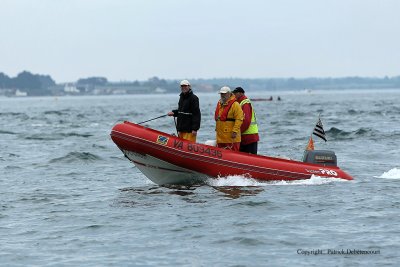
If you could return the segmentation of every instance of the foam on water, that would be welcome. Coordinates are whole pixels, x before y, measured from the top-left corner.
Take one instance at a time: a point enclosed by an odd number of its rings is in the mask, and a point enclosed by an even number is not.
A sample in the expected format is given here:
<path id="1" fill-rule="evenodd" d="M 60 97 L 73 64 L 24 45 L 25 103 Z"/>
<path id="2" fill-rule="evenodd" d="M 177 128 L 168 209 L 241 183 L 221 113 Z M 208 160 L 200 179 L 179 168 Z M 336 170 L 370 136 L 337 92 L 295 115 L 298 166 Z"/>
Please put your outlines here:
<path id="1" fill-rule="evenodd" d="M 249 177 L 237 175 L 232 175 L 234 176 L 220 177 L 215 179 L 215 178 L 208 179 L 206 183 L 211 186 L 217 187 L 228 186 L 260 186 L 283 185 L 318 185 L 327 184 L 335 182 L 346 182 L 346 180 L 330 177 L 332 178 L 326 178 L 312 175 L 310 179 L 303 180 L 287 181 L 276 181 L 262 182 Z"/>
<path id="2" fill-rule="evenodd" d="M 332 183 L 337 182 L 348 182 L 348 181 L 343 179 L 332 177 L 327 178 L 314 175 L 312 175 L 310 179 L 303 180 L 285 181 L 278 181 L 270 183 L 272 185 L 320 185 Z"/>
<path id="3" fill-rule="evenodd" d="M 391 179 L 400 179 L 400 169 L 398 168 L 394 168 L 388 171 L 389 172 L 385 172 L 380 176 L 376 177 L 376 178 Z"/>
<path id="4" fill-rule="evenodd" d="M 231 186 L 262 186 L 266 184 L 245 176 L 237 175 L 233 175 L 231 176 L 222 177 L 216 178 L 211 178 L 206 181 L 207 184 L 214 187 Z"/>

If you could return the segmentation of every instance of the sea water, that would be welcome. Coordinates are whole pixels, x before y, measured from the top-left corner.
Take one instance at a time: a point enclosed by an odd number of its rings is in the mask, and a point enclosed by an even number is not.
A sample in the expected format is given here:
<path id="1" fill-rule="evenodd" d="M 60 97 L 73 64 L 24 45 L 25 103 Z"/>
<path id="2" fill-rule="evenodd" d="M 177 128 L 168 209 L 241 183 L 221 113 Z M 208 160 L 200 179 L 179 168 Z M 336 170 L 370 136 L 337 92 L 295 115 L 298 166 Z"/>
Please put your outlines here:
<path id="1" fill-rule="evenodd" d="M 205 185 L 164 187 L 153 184 L 131 163 L 125 158 L 110 138 L 110 129 L 117 123 L 125 120 L 140 122 L 160 116 L 177 107 L 178 94 L 113 96 L 0 98 L 0 265 L 5 266 L 367 266 L 395 266 L 399 263 L 400 239 L 400 152 L 399 148 L 400 130 L 400 90 L 307 91 L 289 92 L 252 92 L 248 90 L 247 96 L 255 98 L 282 97 L 281 101 L 254 101 L 260 131 L 259 154 L 301 160 L 305 146 L 320 114 L 328 141 L 325 142 L 314 135 L 315 149 L 335 150 L 339 166 L 354 177 L 354 181 L 313 177 L 305 181 L 265 183 L 240 176 L 232 176 L 209 180 Z M 219 94 L 199 94 L 202 122 L 197 142 L 215 139 L 213 114 Z M 177 132 L 172 117 L 165 117 L 145 123 L 149 127 L 169 133 Z"/>

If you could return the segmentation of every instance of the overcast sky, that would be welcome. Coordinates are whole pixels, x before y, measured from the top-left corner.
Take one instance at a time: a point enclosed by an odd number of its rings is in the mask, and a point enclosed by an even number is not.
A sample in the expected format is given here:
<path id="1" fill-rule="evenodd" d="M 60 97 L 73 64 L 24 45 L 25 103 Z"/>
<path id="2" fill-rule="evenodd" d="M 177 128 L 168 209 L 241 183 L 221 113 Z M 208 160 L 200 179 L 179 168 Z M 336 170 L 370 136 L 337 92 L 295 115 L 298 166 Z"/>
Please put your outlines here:
<path id="1" fill-rule="evenodd" d="M 244 1 L 226 0 L 0 0 L 0 71 L 12 77 L 24 70 L 37 74 L 48 74 L 59 83 L 92 76 L 103 76 L 111 81 L 134 80 L 145 80 L 154 76 L 165 79 L 218 78 L 234 77 L 238 78 L 309 77 L 341 77 L 348 76 L 379 77 L 400 75 L 400 0 L 248 0 Z"/>

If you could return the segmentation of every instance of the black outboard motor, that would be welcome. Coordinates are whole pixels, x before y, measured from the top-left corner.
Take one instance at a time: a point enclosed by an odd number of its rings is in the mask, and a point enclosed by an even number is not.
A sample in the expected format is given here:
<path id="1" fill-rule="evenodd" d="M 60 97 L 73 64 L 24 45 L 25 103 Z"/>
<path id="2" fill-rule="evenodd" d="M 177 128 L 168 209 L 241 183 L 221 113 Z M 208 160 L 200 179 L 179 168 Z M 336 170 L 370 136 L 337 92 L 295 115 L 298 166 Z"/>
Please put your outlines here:
<path id="1" fill-rule="evenodd" d="M 319 164 L 325 166 L 337 166 L 337 158 L 334 151 L 324 150 L 306 150 L 304 154 L 303 161 L 303 162 L 310 163 Z"/>

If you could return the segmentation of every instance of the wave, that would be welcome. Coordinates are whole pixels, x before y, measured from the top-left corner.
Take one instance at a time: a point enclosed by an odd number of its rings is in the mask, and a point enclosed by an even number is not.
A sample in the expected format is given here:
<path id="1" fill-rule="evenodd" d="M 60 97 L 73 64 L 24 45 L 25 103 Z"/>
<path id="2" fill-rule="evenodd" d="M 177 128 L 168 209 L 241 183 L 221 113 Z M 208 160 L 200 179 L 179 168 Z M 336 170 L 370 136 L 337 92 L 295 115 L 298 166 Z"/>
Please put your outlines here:
<path id="1" fill-rule="evenodd" d="M 29 117 L 26 113 L 14 112 L 0 112 L 0 117 L 13 117 L 13 119 L 18 118 L 22 120 L 26 120 L 30 118 Z"/>
<path id="2" fill-rule="evenodd" d="M 64 163 L 83 162 L 92 162 L 97 161 L 102 159 L 102 158 L 96 155 L 92 154 L 88 152 L 71 152 L 66 155 L 62 157 L 56 158 L 50 160 L 50 163 Z"/>
<path id="3" fill-rule="evenodd" d="M 354 115 L 360 112 L 353 109 L 350 109 L 346 112 L 350 115 Z"/>
<path id="4" fill-rule="evenodd" d="M 64 109 L 62 110 L 56 110 L 44 111 L 43 114 L 48 115 L 60 115 L 58 116 L 65 115 L 69 115 L 71 113 L 71 109 Z"/>
<path id="5" fill-rule="evenodd" d="M 383 134 L 378 131 L 371 128 L 366 128 L 362 127 L 356 130 L 352 131 L 346 131 L 339 129 L 335 127 L 333 127 L 326 131 L 326 135 L 330 138 L 335 139 L 350 139 L 362 137 L 366 137 L 383 136 L 381 135 Z"/>
<path id="6" fill-rule="evenodd" d="M 85 137 L 83 138 L 91 137 L 94 135 L 92 134 L 81 134 L 73 132 L 69 133 L 61 133 L 60 135 L 64 137 L 69 137 L 73 136 L 80 137 Z"/>
<path id="7" fill-rule="evenodd" d="M 12 135 L 17 133 L 10 131 L 9 131 L 0 130 L 0 134 L 11 134 Z"/>
<path id="8" fill-rule="evenodd" d="M 25 113 L 15 112 L 0 112 L 0 116 L 15 116 L 26 115 Z"/>
<path id="9" fill-rule="evenodd" d="M 6 170 L 19 170 L 23 168 L 20 166 L 12 165 L 8 165 L 3 168 Z"/>
<path id="10" fill-rule="evenodd" d="M 15 158 L 19 158 L 20 156 L 16 154 L 12 153 L 7 153 L 1 156 L 0 157 L 0 161 L 4 162 L 8 162 L 11 160 L 9 159 Z M 13 169 L 15 166 L 10 165 L 5 167 L 7 169 Z"/>
<path id="11" fill-rule="evenodd" d="M 47 141 L 54 140 L 58 140 L 63 139 L 54 135 L 49 135 L 37 134 L 33 134 L 35 135 L 28 136 L 23 139 L 30 140 L 40 140 Z"/>
<path id="12" fill-rule="evenodd" d="M 270 124 L 274 126 L 296 126 L 298 125 L 297 122 L 292 121 L 288 120 L 282 120 L 280 121 L 271 121 Z"/>
<path id="13" fill-rule="evenodd" d="M 392 179 L 400 179 L 400 168 L 394 168 L 388 171 L 389 172 L 385 172 L 380 176 L 375 178 Z"/>
<path id="14" fill-rule="evenodd" d="M 290 110 L 286 112 L 286 116 L 289 117 L 306 117 L 308 114 L 307 113 L 295 110 Z"/>
<path id="15" fill-rule="evenodd" d="M 387 116 L 393 114 L 398 114 L 400 110 L 400 108 L 397 107 L 392 104 L 388 106 L 383 104 L 381 105 L 374 105 L 380 109 L 378 110 L 360 110 L 350 109 L 346 111 L 340 112 L 337 114 L 352 115 L 357 115 L 370 116 L 368 115 L 377 116 Z M 390 109 L 387 109 L 385 108 L 390 107 Z"/>
<path id="16" fill-rule="evenodd" d="M 279 135 L 286 134 L 292 136 L 298 136 L 299 132 L 298 130 L 294 129 L 277 129 L 272 131 L 272 134 L 279 136 Z M 300 138 L 300 140 L 304 140 L 304 138 Z"/>
<path id="17" fill-rule="evenodd" d="M 358 139 L 362 137 L 366 137 L 371 139 L 374 140 L 380 140 L 388 138 L 388 139 L 392 139 L 400 136 L 400 132 L 396 131 L 386 132 L 384 132 L 370 128 L 364 127 L 362 127 L 353 131 L 346 131 L 333 127 L 332 128 L 325 132 L 328 139 L 339 140 L 347 140 Z"/>
<path id="18" fill-rule="evenodd" d="M 81 137 L 86 138 L 91 137 L 94 135 L 92 134 L 81 134 L 73 132 L 69 133 L 64 133 L 50 134 L 44 135 L 46 134 L 35 134 L 25 137 L 26 140 L 61 140 L 66 138 L 67 137 Z M 0 133 L 1 135 L 1 131 Z"/>

